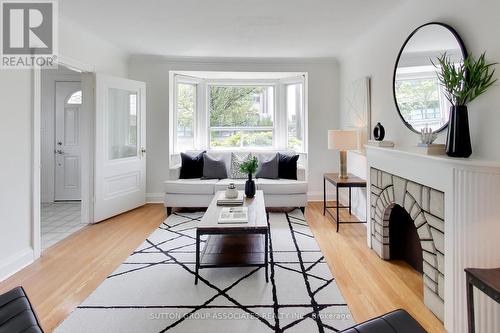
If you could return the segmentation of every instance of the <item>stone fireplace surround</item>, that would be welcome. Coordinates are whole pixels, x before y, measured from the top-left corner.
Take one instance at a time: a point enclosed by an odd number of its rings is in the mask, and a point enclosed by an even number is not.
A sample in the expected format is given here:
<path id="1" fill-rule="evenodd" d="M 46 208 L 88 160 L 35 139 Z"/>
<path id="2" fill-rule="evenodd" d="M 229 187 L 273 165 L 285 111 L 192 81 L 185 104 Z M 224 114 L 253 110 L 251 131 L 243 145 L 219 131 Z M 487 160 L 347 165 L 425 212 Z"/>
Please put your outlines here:
<path id="1" fill-rule="evenodd" d="M 423 264 L 424 302 L 429 309 L 442 321 L 444 320 L 444 196 L 442 192 L 371 167 L 370 173 L 371 219 L 371 240 L 372 248 L 381 258 L 386 260 L 390 259 L 389 220 L 394 205 L 398 205 L 405 209 L 416 227 L 422 249 Z"/>
<path id="2" fill-rule="evenodd" d="M 464 267 L 491 268 L 500 266 L 500 252 L 498 248 L 500 229 L 500 162 L 471 159 L 456 159 L 443 156 L 431 156 L 420 153 L 411 148 L 387 148 L 366 146 L 366 160 L 369 173 L 366 188 L 375 190 L 375 194 L 367 195 L 367 245 L 383 257 L 389 253 L 384 244 L 388 239 L 383 230 L 389 213 L 383 210 L 385 205 L 399 202 L 422 229 L 419 233 L 422 247 L 431 250 L 426 256 L 428 263 L 424 269 L 424 290 L 428 290 L 424 303 L 434 311 L 430 302 L 443 300 L 443 310 L 444 326 L 448 332 L 459 333 L 467 333 L 467 316 Z M 480 292 L 475 292 L 476 328 L 478 332 L 500 332 L 500 305 Z M 377 188 L 382 188 L 383 183 L 396 189 L 406 184 L 405 191 L 386 191 L 378 196 Z M 435 276 L 433 269 L 437 271 L 437 294 L 428 292 L 434 290 Z M 377 208 L 379 206 L 379 217 L 373 216 Z M 371 203 L 379 198 L 380 203 Z M 371 186 L 373 176 L 375 188 Z M 432 238 L 432 242 L 428 237 L 427 230 Z"/>

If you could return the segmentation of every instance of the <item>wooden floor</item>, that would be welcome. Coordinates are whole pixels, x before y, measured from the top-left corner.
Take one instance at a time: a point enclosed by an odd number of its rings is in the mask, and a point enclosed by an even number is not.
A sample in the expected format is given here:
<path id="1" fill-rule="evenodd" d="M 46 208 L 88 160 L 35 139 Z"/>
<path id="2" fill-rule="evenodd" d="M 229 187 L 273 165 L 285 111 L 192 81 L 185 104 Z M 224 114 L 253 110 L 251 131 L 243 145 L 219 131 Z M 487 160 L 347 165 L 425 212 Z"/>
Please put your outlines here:
<path id="1" fill-rule="evenodd" d="M 105 278 L 121 264 L 159 225 L 164 220 L 165 212 L 163 205 L 147 205 L 98 224 L 86 227 L 45 251 L 40 259 L 0 284 L 0 293 L 4 292 L 15 286 L 22 285 L 25 289 L 39 317 L 45 332 L 51 332 L 61 322 L 85 299 L 103 282 Z"/>
<path id="2" fill-rule="evenodd" d="M 79 304 L 113 271 L 126 259 L 129 255 L 164 219 L 164 207 L 160 204 L 150 204 L 106 221 L 83 229 L 47 250 L 40 259 L 0 284 L 0 294 L 17 285 L 24 286 L 40 318 L 43 328 L 50 333 Z M 320 203 L 309 203 L 306 212 L 307 219 L 357 323 L 397 308 L 404 308 L 416 318 L 428 332 L 445 332 L 441 323 L 424 305 L 422 299 L 422 277 L 404 262 L 390 262 L 379 259 L 366 245 L 366 228 L 362 225 L 342 225 L 339 233 L 335 233 L 335 224 L 322 215 L 322 207 Z"/>
<path id="3" fill-rule="evenodd" d="M 423 285 L 422 276 L 404 261 L 384 261 L 368 248 L 366 240 L 366 227 L 361 224 L 341 224 L 339 233 L 336 232 L 336 227 L 330 218 L 323 216 L 322 203 L 309 203 L 306 210 L 306 218 L 325 257 L 340 289 L 356 321 L 361 322 L 399 308 L 407 310 L 429 333 L 440 332 L 446 332 L 443 325 L 423 303 Z M 349 216 L 346 210 L 341 210 L 341 220 L 348 220 Z"/>

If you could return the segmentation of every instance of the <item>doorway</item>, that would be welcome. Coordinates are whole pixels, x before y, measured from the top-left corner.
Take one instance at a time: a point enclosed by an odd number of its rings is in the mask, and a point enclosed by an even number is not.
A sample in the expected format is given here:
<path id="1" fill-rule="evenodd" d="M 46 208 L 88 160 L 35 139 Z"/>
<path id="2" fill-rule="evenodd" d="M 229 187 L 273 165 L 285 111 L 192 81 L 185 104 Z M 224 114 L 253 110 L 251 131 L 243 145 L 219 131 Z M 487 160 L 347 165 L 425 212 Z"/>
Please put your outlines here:
<path id="1" fill-rule="evenodd" d="M 95 73 L 95 67 L 59 55 L 58 69 L 33 69 L 34 106 L 33 119 L 34 126 L 33 173 L 33 226 L 32 241 L 35 259 L 39 258 L 44 250 L 89 224 L 96 223 L 145 204 L 146 172 L 146 121 L 145 83 L 117 77 L 113 77 Z M 115 126 L 121 128 L 117 133 Z"/>
<path id="2" fill-rule="evenodd" d="M 41 71 L 41 205 L 40 209 L 41 225 L 41 250 L 43 251 L 87 225 L 82 220 L 82 150 L 85 143 L 82 139 L 82 115 L 83 109 L 82 86 L 82 74 L 64 66 L 60 66 L 56 69 L 45 69 Z"/>

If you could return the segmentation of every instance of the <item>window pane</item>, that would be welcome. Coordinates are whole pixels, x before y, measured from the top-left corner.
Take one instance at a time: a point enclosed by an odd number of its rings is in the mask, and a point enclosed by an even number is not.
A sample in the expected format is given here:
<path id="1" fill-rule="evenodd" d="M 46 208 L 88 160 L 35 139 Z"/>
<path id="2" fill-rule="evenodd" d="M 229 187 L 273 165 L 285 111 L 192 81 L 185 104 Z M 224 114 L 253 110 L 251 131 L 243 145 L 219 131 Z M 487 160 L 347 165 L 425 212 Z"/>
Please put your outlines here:
<path id="1" fill-rule="evenodd" d="M 82 104 L 82 91 L 80 90 L 78 91 L 77 91 L 70 96 L 67 101 L 67 104 Z"/>
<path id="2" fill-rule="evenodd" d="M 222 148 L 231 147 L 242 147 L 242 139 L 241 132 L 237 130 L 218 130 L 211 130 L 210 133 L 211 147 L 224 147 Z"/>
<path id="3" fill-rule="evenodd" d="M 176 129 L 177 137 L 177 148 L 179 152 L 185 151 L 194 148 L 194 119 L 196 104 L 196 85 L 194 84 L 179 83 L 177 86 L 177 104 L 176 111 L 177 131 Z"/>
<path id="4" fill-rule="evenodd" d="M 209 100 L 210 122 L 210 147 L 273 147 L 274 105 L 274 86 L 210 86 L 209 90 L 210 96 Z"/>
<path id="5" fill-rule="evenodd" d="M 108 125 L 108 159 L 117 159 L 137 156 L 138 151 L 137 146 L 137 93 L 120 89 L 110 88 L 108 92 L 108 116 L 107 121 Z"/>
<path id="6" fill-rule="evenodd" d="M 249 131 L 243 132 L 243 138 L 242 143 L 243 147 L 273 147 L 273 130 L 262 130 L 258 131 Z"/>
<path id="7" fill-rule="evenodd" d="M 245 127 L 258 126 L 273 126 L 274 110 L 274 87 L 229 86 L 210 86 L 210 127 L 231 126 Z"/>
<path id="8" fill-rule="evenodd" d="M 303 88 L 302 82 L 298 84 L 291 84 L 286 86 L 286 101 L 288 136 L 288 148 L 298 151 L 303 151 L 303 136 L 304 130 L 303 125 Z"/>
<path id="9" fill-rule="evenodd" d="M 273 147 L 273 129 L 255 130 L 224 129 L 219 128 L 211 130 L 211 147 L 227 148 L 260 147 Z"/>

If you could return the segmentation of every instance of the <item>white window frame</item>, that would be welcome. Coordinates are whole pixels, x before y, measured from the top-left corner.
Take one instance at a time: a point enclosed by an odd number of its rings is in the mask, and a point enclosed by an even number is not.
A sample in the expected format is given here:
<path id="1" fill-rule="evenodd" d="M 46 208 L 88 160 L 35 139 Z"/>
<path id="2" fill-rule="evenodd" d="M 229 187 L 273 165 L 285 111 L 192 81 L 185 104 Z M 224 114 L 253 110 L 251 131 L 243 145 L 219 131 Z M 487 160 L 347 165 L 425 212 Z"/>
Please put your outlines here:
<path id="1" fill-rule="evenodd" d="M 180 153 L 177 149 L 177 123 L 176 119 L 177 95 L 177 84 L 183 83 L 196 85 L 196 107 L 193 121 L 194 143 L 194 150 L 267 150 L 288 150 L 288 119 L 286 107 L 286 85 L 302 83 L 303 123 L 303 138 L 302 149 L 296 153 L 307 154 L 308 148 L 308 81 L 307 73 L 292 73 L 293 75 L 282 78 L 276 79 L 277 73 L 270 73 L 269 79 L 212 78 L 196 77 L 196 71 L 192 75 L 186 75 L 186 72 L 179 73 L 175 71 L 170 71 L 169 102 L 169 143 L 171 163 L 175 164 L 176 160 L 171 157 Z M 274 86 L 273 135 L 273 147 L 210 147 L 210 124 L 209 95 L 211 86 Z M 246 127 L 237 128 L 244 131 Z M 270 129 L 266 125 L 263 129 Z M 252 130 L 258 127 L 251 127 Z"/>
<path id="2" fill-rule="evenodd" d="M 196 98 L 193 120 L 194 150 L 198 145 L 197 141 L 198 135 L 198 130 L 199 106 L 203 103 L 200 103 L 200 98 L 199 94 L 200 90 L 200 85 L 202 84 L 202 80 L 198 78 L 181 75 L 176 75 L 172 77 L 174 83 L 171 87 L 171 102 L 170 109 L 173 112 L 169 112 L 169 119 L 170 127 L 169 133 L 174 134 L 170 136 L 170 152 L 176 154 L 180 153 L 177 149 L 177 102 L 178 84 L 187 84 L 195 86 L 195 100 Z"/>
<path id="3" fill-rule="evenodd" d="M 281 80 L 283 92 L 282 94 L 283 100 L 282 104 L 285 109 L 283 114 L 284 114 L 285 119 L 283 122 L 286 128 L 282 129 L 286 135 L 284 145 L 288 150 L 288 133 L 288 114 L 286 108 L 286 87 L 289 85 L 302 84 L 302 108 L 304 115 L 302 130 L 302 138 L 303 138 L 301 150 L 300 152 L 307 152 L 307 137 L 308 139 L 307 131 L 308 125 L 307 102 L 307 76 L 303 75 L 299 77 L 293 77 Z"/>

